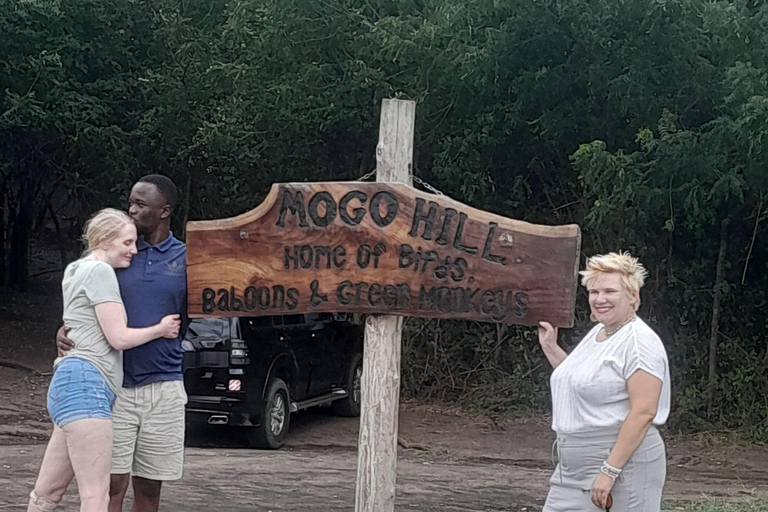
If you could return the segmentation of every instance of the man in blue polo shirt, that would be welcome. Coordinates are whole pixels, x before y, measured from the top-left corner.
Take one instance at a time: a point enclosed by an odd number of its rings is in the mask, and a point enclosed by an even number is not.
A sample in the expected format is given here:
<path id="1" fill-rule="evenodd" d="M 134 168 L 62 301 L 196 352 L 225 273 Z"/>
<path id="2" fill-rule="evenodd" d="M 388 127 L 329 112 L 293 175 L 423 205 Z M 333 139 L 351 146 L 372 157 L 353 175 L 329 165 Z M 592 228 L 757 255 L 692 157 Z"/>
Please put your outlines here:
<path id="1" fill-rule="evenodd" d="M 184 428 L 186 396 L 183 383 L 182 365 L 183 351 L 181 345 L 184 327 L 178 338 L 173 340 L 161 338 L 124 352 L 124 380 L 113 409 L 113 454 L 109 512 L 121 512 L 125 495 L 132 475 L 134 495 L 133 512 L 157 512 L 162 482 L 181 479 L 184 459 Z M 131 190 L 129 213 L 136 224 L 139 237 L 137 244 L 138 254 L 133 258 L 130 267 L 116 272 L 130 327 L 139 328 L 156 324 L 166 314 L 180 314 L 186 319 L 186 245 L 174 237 L 170 229 L 170 218 L 177 202 L 177 190 L 172 181 L 164 176 L 155 174 L 142 177 Z M 68 347 L 66 336 L 61 330 L 57 339 L 60 352 Z"/>

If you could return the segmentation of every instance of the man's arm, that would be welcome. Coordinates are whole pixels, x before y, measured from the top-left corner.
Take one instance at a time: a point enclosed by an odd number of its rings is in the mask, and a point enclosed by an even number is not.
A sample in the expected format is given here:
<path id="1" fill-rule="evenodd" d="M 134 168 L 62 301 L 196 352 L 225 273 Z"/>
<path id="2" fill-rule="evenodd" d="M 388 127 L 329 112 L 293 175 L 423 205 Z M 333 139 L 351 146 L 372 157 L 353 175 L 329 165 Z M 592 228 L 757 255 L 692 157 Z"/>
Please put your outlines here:
<path id="1" fill-rule="evenodd" d="M 56 340 L 57 352 L 59 357 L 63 357 L 70 350 L 74 348 L 74 344 L 67 336 L 70 329 L 63 324 L 58 330 L 56 334 Z"/>

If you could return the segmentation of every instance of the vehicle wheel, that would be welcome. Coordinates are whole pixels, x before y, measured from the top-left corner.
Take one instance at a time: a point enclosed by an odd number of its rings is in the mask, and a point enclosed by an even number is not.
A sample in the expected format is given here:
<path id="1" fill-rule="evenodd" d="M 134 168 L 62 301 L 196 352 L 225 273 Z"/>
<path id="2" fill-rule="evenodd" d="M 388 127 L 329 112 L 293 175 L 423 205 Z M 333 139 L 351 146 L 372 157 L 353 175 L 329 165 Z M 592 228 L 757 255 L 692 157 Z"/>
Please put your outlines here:
<path id="1" fill-rule="evenodd" d="M 360 415 L 361 405 L 361 392 L 362 370 L 363 354 L 356 354 L 353 358 L 351 363 L 347 371 L 347 376 L 345 386 L 348 395 L 346 398 L 333 402 L 332 406 L 335 414 L 347 417 L 356 417 Z"/>
<path id="2" fill-rule="evenodd" d="M 270 383 L 264 404 L 264 408 L 261 412 L 261 424 L 257 427 L 251 427 L 247 435 L 249 443 L 253 448 L 280 449 L 285 439 L 289 428 L 290 418 L 290 397 L 288 388 L 285 382 L 279 378 L 274 378 Z"/>

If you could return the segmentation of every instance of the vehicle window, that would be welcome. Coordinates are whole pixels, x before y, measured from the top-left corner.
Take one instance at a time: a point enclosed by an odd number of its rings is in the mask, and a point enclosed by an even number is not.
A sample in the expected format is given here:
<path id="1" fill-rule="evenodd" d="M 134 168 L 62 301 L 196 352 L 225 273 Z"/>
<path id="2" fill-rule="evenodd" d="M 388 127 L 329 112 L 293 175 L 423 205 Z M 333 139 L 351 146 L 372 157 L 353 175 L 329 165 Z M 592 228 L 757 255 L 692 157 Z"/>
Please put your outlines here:
<path id="1" fill-rule="evenodd" d="M 189 325 L 186 336 L 187 339 L 195 339 L 199 338 L 206 339 L 220 339 L 226 335 L 227 319 L 217 318 L 208 318 L 204 319 L 192 319 Z"/>
<path id="2" fill-rule="evenodd" d="M 331 313 L 309 313 L 305 315 L 307 323 L 323 323 L 332 321 L 333 317 Z"/>
<path id="3" fill-rule="evenodd" d="M 248 319 L 248 325 L 252 328 L 256 329 L 268 327 L 272 327 L 274 321 L 274 325 L 280 325 L 280 317 L 275 317 L 265 316 L 263 317 L 253 317 Z"/>
<path id="4" fill-rule="evenodd" d="M 282 317 L 284 325 L 289 326 L 293 326 L 300 325 L 305 323 L 304 319 L 304 315 L 299 314 L 295 315 L 286 315 Z"/>

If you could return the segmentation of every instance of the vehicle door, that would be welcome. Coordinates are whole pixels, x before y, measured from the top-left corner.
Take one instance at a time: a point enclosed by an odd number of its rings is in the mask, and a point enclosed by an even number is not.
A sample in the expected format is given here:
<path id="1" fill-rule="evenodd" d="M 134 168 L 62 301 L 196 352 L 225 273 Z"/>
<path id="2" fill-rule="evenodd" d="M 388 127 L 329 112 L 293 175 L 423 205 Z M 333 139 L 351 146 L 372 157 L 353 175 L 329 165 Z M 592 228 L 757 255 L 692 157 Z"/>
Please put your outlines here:
<path id="1" fill-rule="evenodd" d="M 311 386 L 313 369 L 312 362 L 316 356 L 314 352 L 315 348 L 310 334 L 307 330 L 304 315 L 298 314 L 274 317 L 274 325 L 278 332 L 280 342 L 285 344 L 286 349 L 293 362 L 296 371 L 292 385 L 293 400 L 300 401 L 312 396 L 312 390 Z"/>
<path id="2" fill-rule="evenodd" d="M 312 376 L 311 388 L 313 395 L 319 395 L 329 393 L 333 387 L 343 383 L 343 370 L 345 355 L 340 349 L 338 337 L 339 331 L 331 313 L 313 313 L 307 315 L 307 329 L 310 334 L 310 341 L 313 345 Z"/>

